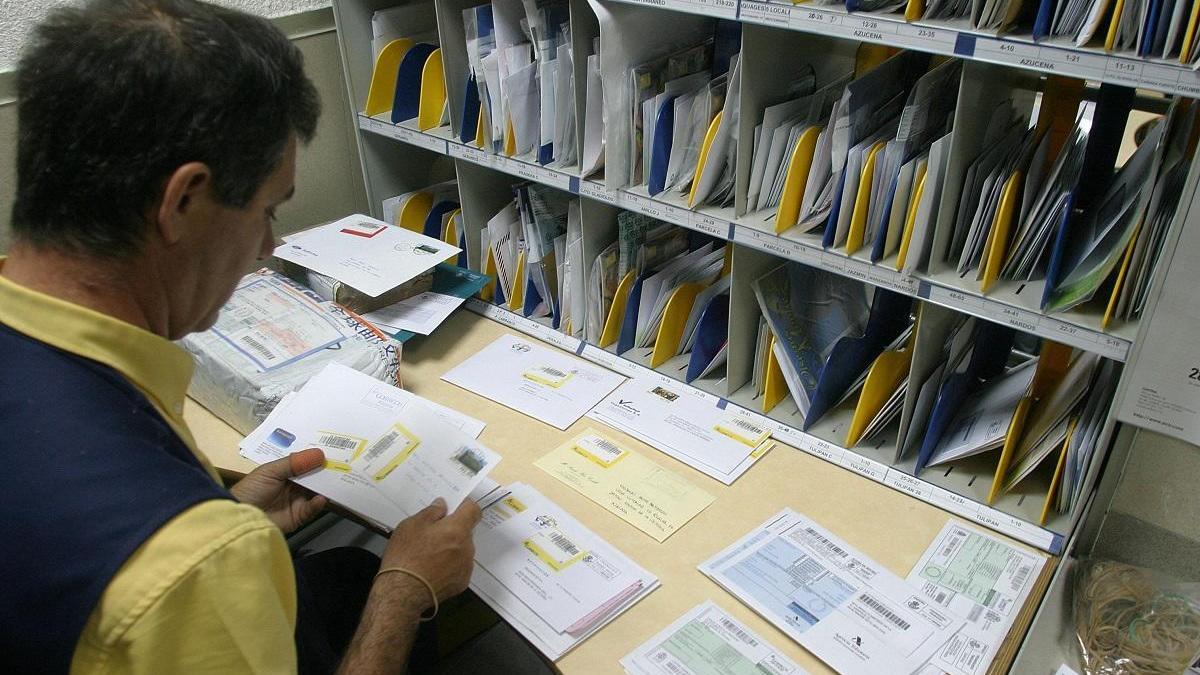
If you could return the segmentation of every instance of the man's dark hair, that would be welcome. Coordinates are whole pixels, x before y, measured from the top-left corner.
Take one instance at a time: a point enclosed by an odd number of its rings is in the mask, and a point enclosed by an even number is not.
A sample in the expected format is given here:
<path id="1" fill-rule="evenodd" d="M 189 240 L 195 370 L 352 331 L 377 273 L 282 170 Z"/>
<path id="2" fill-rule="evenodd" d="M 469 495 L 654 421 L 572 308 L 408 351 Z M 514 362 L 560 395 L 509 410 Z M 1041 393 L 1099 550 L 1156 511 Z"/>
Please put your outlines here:
<path id="1" fill-rule="evenodd" d="M 138 252 L 146 231 L 146 212 L 160 194 L 168 177 L 181 165 L 195 160 L 211 167 L 215 197 L 227 207 L 244 208 L 269 175 L 278 168 L 292 133 L 306 143 L 314 135 L 320 108 L 317 92 L 303 71 L 302 54 L 269 20 L 191 0 L 90 0 L 84 6 L 56 9 L 36 28 L 18 66 L 18 126 L 17 189 L 12 215 L 12 230 L 17 240 L 79 254 L 117 259 Z"/>

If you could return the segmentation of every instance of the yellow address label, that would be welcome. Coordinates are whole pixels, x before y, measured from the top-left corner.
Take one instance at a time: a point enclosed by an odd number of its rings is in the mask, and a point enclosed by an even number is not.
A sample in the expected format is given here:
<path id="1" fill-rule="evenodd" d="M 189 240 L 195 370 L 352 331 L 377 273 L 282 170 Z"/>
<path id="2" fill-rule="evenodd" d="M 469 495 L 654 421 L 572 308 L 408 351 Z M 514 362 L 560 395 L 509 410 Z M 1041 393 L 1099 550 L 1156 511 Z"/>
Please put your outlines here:
<path id="1" fill-rule="evenodd" d="M 527 370 L 523 373 L 523 377 L 540 384 L 554 388 L 560 388 L 570 380 L 574 374 L 573 372 L 567 372 L 552 366 L 544 365 Z"/>

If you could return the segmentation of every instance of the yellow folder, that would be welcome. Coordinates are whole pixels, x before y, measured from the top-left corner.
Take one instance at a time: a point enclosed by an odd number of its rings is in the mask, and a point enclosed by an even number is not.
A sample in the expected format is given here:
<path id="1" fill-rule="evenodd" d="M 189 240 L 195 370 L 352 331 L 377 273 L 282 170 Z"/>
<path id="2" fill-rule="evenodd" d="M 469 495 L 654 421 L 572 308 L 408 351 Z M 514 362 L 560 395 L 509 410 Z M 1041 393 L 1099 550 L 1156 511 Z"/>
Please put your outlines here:
<path id="1" fill-rule="evenodd" d="M 1003 188 L 999 204 L 990 229 L 984 251 L 984 258 L 981 264 L 982 270 L 981 291 L 985 294 L 991 290 L 997 280 L 1003 263 L 1006 257 L 1010 233 L 1020 200 L 1020 192 L 1023 181 L 1023 173 L 1016 170 L 1006 182 Z"/>
<path id="2" fill-rule="evenodd" d="M 450 215 L 445 225 L 442 235 L 443 242 L 453 245 L 458 245 L 458 221 L 462 213 L 461 209 L 455 209 Z"/>
<path id="3" fill-rule="evenodd" d="M 921 166 L 916 179 L 916 184 L 906 217 L 904 229 L 895 267 L 897 271 L 901 271 L 904 267 L 912 238 L 915 225 L 915 220 L 919 204 L 922 198 L 926 182 L 927 164 Z"/>
<path id="4" fill-rule="evenodd" d="M 732 270 L 733 246 L 726 246 L 723 260 L 723 264 L 720 277 L 728 276 Z"/>
<path id="5" fill-rule="evenodd" d="M 924 0 L 908 0 L 906 7 L 904 16 L 906 21 L 911 22 L 916 21 L 922 18 L 925 12 L 925 4 Z"/>
<path id="6" fill-rule="evenodd" d="M 912 357 L 911 344 L 917 332 L 914 328 L 913 336 L 902 350 L 886 351 L 879 355 L 869 369 L 850 424 L 847 432 L 846 447 L 852 448 L 857 444 L 871 422 L 877 415 L 908 374 Z"/>
<path id="7" fill-rule="evenodd" d="M 789 161 L 775 225 L 775 232 L 779 234 L 797 224 L 799 214 L 800 203 L 804 193 L 811 164 L 821 127 L 817 126 L 809 126 L 800 136 Z"/>
<path id="8" fill-rule="evenodd" d="M 1180 55 L 1180 62 L 1185 64 L 1189 62 L 1191 55 L 1192 44 L 1200 14 L 1200 0 L 1193 0 L 1192 8 L 1190 14 L 1182 44 Z"/>
<path id="9" fill-rule="evenodd" d="M 1115 6 L 1112 13 L 1109 26 L 1105 40 L 1104 47 L 1106 51 L 1111 51 L 1114 49 L 1121 17 L 1125 4 L 1125 0 L 1116 0 Z"/>
<path id="10" fill-rule="evenodd" d="M 864 243 L 869 208 L 873 174 L 878 153 L 886 146 L 886 142 L 880 141 L 870 148 L 862 169 L 846 242 L 846 253 L 852 256 Z"/>
<path id="11" fill-rule="evenodd" d="M 604 348 L 615 342 L 619 337 L 627 302 L 633 285 L 636 279 L 636 274 L 635 270 L 630 270 L 618 284 L 608 315 L 605 321 L 599 347 Z"/>
<path id="12" fill-rule="evenodd" d="M 1025 422 L 1033 406 L 1039 400 L 1049 393 L 1065 375 L 1071 362 L 1072 348 L 1046 339 L 1043 343 L 1034 375 L 1028 391 L 1018 404 L 1008 429 L 1002 451 L 988 496 L 988 504 L 992 503 L 1001 491 L 1009 470 L 1014 454 L 1023 434 Z"/>
<path id="13" fill-rule="evenodd" d="M 766 360 L 765 391 L 763 399 L 763 413 L 768 413 L 789 394 L 781 367 L 775 356 L 774 349 L 776 338 L 772 334 Z"/>
<path id="14" fill-rule="evenodd" d="M 486 130 L 487 126 L 485 122 L 484 107 L 481 103 L 480 111 L 477 119 L 476 134 L 474 142 L 475 146 L 481 148 L 485 147 L 486 143 Z"/>
<path id="15" fill-rule="evenodd" d="M 1140 220 L 1126 246 L 1115 282 L 1102 319 L 1101 329 L 1107 329 L 1114 315 L 1123 286 L 1126 281 L 1131 260 L 1143 222 Z"/>
<path id="16" fill-rule="evenodd" d="M 507 301 L 507 306 L 511 311 L 518 312 L 523 309 L 525 284 L 524 285 L 526 260 L 526 251 L 521 251 L 518 255 L 515 273 L 513 279 L 513 287 Z"/>
<path id="17" fill-rule="evenodd" d="M 510 116 L 507 121 L 507 125 L 504 142 L 504 152 L 505 156 L 511 157 L 516 154 L 515 135 L 514 127 Z"/>
<path id="18" fill-rule="evenodd" d="M 884 62 L 899 50 L 882 45 L 870 43 L 860 43 L 856 53 L 856 59 L 854 75 L 856 79 Z"/>
<path id="19" fill-rule="evenodd" d="M 455 209 L 447 220 L 442 235 L 442 240 L 447 243 L 458 247 L 458 238 L 459 220 L 462 216 L 462 209 Z M 444 261 L 449 264 L 454 264 L 457 260 L 459 254 L 453 254 Z"/>
<path id="20" fill-rule="evenodd" d="M 674 290 L 667 302 L 656 337 L 651 357 L 651 367 L 655 368 L 675 356 L 683 336 L 687 321 L 697 296 L 705 287 L 702 283 L 684 283 Z"/>
<path id="21" fill-rule="evenodd" d="M 701 175 L 706 163 L 709 151 L 718 129 L 723 115 L 723 110 L 718 112 L 711 122 L 703 140 L 701 150 L 697 161 L 695 174 L 688 197 L 688 207 L 693 206 Z"/>
<path id="22" fill-rule="evenodd" d="M 391 110 L 394 101 L 397 76 L 400 64 L 406 52 L 415 44 L 413 40 L 408 38 L 400 38 L 390 42 L 385 46 L 376 59 L 369 87 L 367 99 L 364 111 L 369 117 Z"/>
<path id="23" fill-rule="evenodd" d="M 425 131 L 439 126 L 442 120 L 446 104 L 446 92 L 443 63 L 442 51 L 439 47 L 431 53 L 427 59 L 422 70 L 418 118 L 418 130 Z"/>
<path id="24" fill-rule="evenodd" d="M 498 280 L 497 267 L 494 254 L 494 250 L 489 245 L 483 269 L 483 273 L 489 276 L 491 280 L 480 290 L 479 295 L 481 299 L 488 302 L 492 301 L 495 296 L 495 291 Z"/>
<path id="25" fill-rule="evenodd" d="M 1061 447 L 1052 480 L 1045 499 L 1039 522 L 1041 526 L 1045 524 L 1056 500 L 1058 494 L 1062 487 L 1062 479 L 1067 457 L 1067 451 L 1077 428 L 1079 418 L 1076 417 L 1070 421 L 1065 439 Z"/>
<path id="26" fill-rule="evenodd" d="M 433 206 L 434 197 L 432 193 L 423 191 L 414 193 L 397 209 L 395 226 L 418 233 L 423 233 L 425 221 Z"/>

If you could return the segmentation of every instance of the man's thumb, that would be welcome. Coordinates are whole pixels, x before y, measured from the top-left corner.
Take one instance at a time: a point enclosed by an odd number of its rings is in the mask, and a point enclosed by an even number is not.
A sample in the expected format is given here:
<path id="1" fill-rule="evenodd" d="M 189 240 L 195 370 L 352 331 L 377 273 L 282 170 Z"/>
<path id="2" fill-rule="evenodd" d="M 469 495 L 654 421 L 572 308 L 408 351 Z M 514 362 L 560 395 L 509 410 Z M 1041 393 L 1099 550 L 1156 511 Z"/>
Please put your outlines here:
<path id="1" fill-rule="evenodd" d="M 288 458 L 289 477 L 302 475 L 324 467 L 325 457 L 323 451 L 317 448 L 311 448 L 290 454 Z"/>
<path id="2" fill-rule="evenodd" d="M 431 522 L 439 520 L 446 516 L 448 510 L 446 502 L 442 497 L 437 497 L 431 504 L 420 511 L 418 515 Z"/>

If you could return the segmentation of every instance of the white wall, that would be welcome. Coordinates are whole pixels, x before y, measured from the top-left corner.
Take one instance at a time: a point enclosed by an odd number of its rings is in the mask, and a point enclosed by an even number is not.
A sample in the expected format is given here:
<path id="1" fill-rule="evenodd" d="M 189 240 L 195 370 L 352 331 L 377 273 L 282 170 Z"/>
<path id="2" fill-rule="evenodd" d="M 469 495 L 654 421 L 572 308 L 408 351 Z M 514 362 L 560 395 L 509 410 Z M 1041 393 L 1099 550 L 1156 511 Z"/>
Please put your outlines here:
<path id="1" fill-rule="evenodd" d="M 56 6 L 75 4 L 75 0 L 0 0 L 0 71 L 9 70 L 15 66 L 24 38 L 49 9 Z M 329 6 L 331 0 L 212 0 L 217 4 L 234 7 L 273 18 Z"/>

